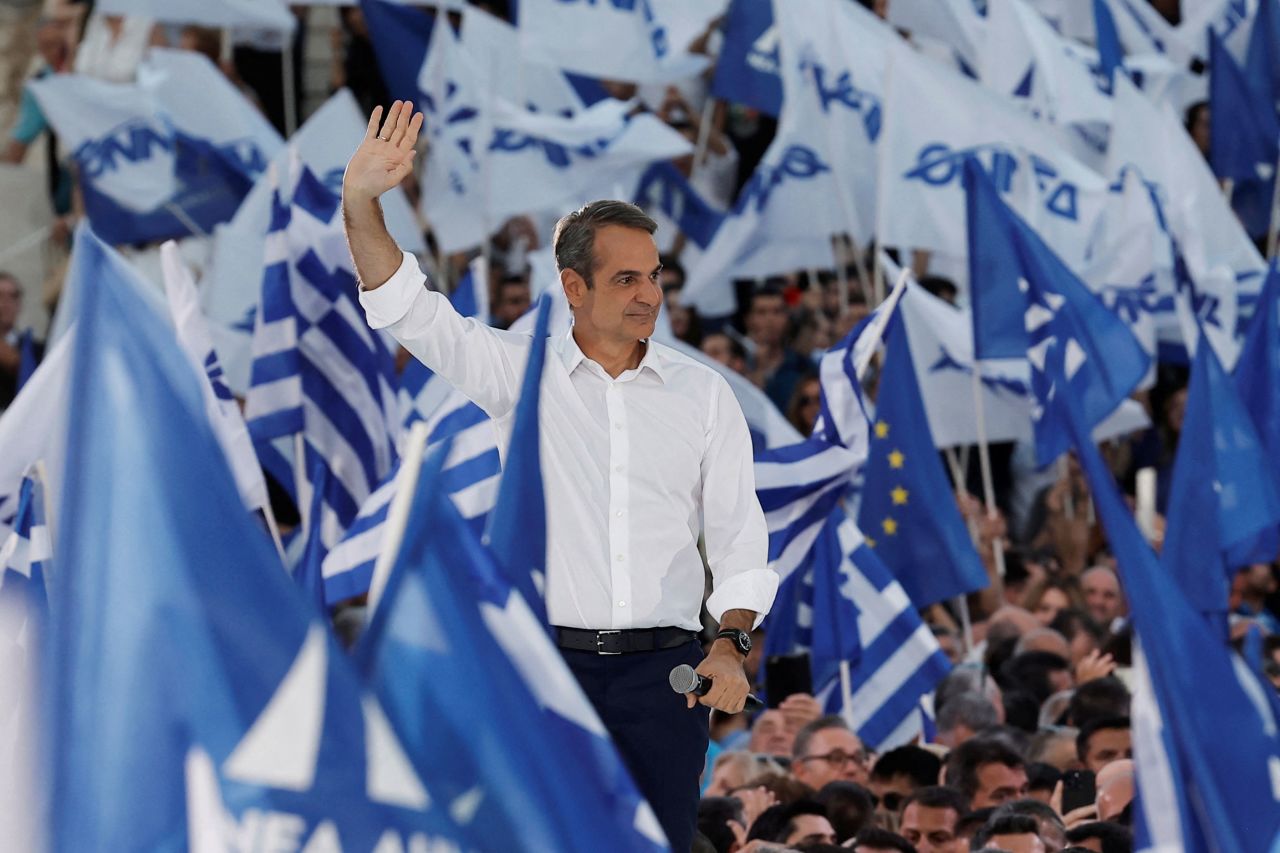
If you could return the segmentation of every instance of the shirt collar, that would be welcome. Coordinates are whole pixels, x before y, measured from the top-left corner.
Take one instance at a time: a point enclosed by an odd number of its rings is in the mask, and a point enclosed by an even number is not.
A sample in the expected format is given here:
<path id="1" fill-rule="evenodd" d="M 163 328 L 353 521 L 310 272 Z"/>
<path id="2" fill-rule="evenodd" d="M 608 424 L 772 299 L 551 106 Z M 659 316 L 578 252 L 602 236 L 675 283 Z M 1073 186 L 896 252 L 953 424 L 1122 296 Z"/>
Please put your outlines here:
<path id="1" fill-rule="evenodd" d="M 570 328 L 566 333 L 552 341 L 552 347 L 559 353 L 567 373 L 571 374 L 587 358 L 577 343 Z M 637 368 L 639 370 L 647 368 L 665 384 L 667 377 L 667 361 L 659 352 L 651 337 L 646 343 L 646 352 Z"/>

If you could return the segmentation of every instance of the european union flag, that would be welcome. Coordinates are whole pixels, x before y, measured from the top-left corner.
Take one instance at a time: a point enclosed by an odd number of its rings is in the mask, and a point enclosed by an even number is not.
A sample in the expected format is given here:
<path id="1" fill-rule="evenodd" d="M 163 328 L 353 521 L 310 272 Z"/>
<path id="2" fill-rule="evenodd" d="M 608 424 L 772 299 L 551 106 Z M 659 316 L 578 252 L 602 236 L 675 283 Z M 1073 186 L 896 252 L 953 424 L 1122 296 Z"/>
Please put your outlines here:
<path id="1" fill-rule="evenodd" d="M 597 716 L 523 597 L 512 589 L 492 556 L 457 512 L 440 481 L 450 439 L 428 455 L 419 474 L 406 534 L 383 596 L 356 654 L 362 669 L 387 704 L 389 716 L 419 771 L 449 768 L 438 793 L 479 850 L 504 850 L 518 840 L 520 849 L 567 851 L 655 851 L 667 849 L 654 813 L 636 791 Z"/>
<path id="2" fill-rule="evenodd" d="M 76 520 L 59 528 L 44 715 L 52 851 L 238 848 L 244 838 L 263 839 L 264 826 L 287 826 L 291 844 L 319 849 L 424 849 L 463 838 L 411 768 L 376 699 L 363 691 L 344 653 L 282 571 L 266 534 L 244 510 L 230 469 L 208 422 L 198 377 L 167 324 L 145 301 L 125 262 L 86 229 L 78 240 L 82 299 L 72 369 L 67 460 L 61 517 Z"/>
<path id="3" fill-rule="evenodd" d="M 546 520 L 545 497 L 541 470 L 539 416 L 540 394 L 551 307 L 551 295 L 543 294 L 538 303 L 536 321 L 497 498 L 486 533 L 486 542 L 511 586 L 522 595 L 541 623 L 549 627 L 544 598 L 546 571 Z"/>
<path id="4" fill-rule="evenodd" d="M 1065 399 L 1066 419 L 1100 519 L 1117 562 L 1136 631 L 1133 722 L 1138 795 L 1134 804 L 1135 849 L 1162 849 L 1192 851 L 1270 851 L 1280 829 L 1280 742 L 1273 705 L 1264 694 L 1272 688 L 1262 683 L 1220 638 L 1205 631 L 1204 621 L 1177 584 L 1170 584 L 1121 497 L 1112 474 L 1093 443 L 1087 421 L 1073 398 Z"/>
<path id="5" fill-rule="evenodd" d="M 885 350 L 858 522 L 868 542 L 917 606 L 927 605 L 986 587 L 989 581 L 955 501 L 954 493 L 934 444 L 919 389 L 904 320 L 898 315 L 890 321 L 885 340 Z"/>
<path id="6" fill-rule="evenodd" d="M 1076 397 L 1091 428 L 1110 415 L 1146 375 L 1150 358 L 1123 320 L 1109 310 L 1046 245 L 1036 232 L 1006 206 L 977 160 L 968 156 L 963 170 L 967 201 L 975 346 L 979 358 L 1026 356 L 1030 364 L 1036 404 L 1033 413 L 1037 459 L 1042 466 L 1050 463 L 1069 447 L 1063 400 Z M 1062 362 L 1062 371 L 1054 370 L 1047 361 L 1051 353 Z"/>
<path id="7" fill-rule="evenodd" d="M 1226 614 L 1230 573 L 1248 563 L 1273 561 L 1280 550 L 1280 489 L 1277 485 L 1274 458 L 1269 458 L 1239 397 L 1206 336 L 1202 335 L 1196 350 L 1170 490 L 1167 530 L 1161 563 L 1179 583 L 1190 604 L 1204 612 Z"/>

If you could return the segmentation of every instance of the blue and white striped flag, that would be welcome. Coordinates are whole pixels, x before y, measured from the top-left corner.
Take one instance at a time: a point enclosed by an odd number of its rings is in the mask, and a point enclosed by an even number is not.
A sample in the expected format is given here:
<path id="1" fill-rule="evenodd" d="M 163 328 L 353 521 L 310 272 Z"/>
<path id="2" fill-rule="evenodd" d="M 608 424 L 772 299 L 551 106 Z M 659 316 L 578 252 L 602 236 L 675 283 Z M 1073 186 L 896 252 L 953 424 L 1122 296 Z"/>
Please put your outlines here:
<path id="1" fill-rule="evenodd" d="M 383 336 L 369 329 L 356 297 L 356 282 L 341 230 L 338 198 L 303 166 L 287 206 L 280 191 L 275 192 L 261 299 L 254 332 L 254 355 L 246 413 L 250 433 L 259 447 L 279 438 L 302 436 L 303 458 L 291 462 L 309 473 L 322 464 L 328 481 L 319 530 L 308 533 L 319 536 L 326 550 L 335 546 L 363 503 L 395 466 L 399 420 L 393 355 Z M 298 495 L 300 506 L 309 506 L 309 496 Z"/>
<path id="2" fill-rule="evenodd" d="M 0 598 L 7 602 L 18 602 L 30 613 L 44 610 L 47 604 L 46 580 L 52 557 L 52 547 L 46 520 L 46 510 L 43 481 L 35 470 L 30 470 L 22 481 L 12 530 L 0 548 Z M 25 635 L 26 623 L 24 619 L 17 634 L 0 636 L 0 649 L 12 644 L 26 649 Z M 5 628 L 13 628 L 16 623 L 6 620 Z"/>

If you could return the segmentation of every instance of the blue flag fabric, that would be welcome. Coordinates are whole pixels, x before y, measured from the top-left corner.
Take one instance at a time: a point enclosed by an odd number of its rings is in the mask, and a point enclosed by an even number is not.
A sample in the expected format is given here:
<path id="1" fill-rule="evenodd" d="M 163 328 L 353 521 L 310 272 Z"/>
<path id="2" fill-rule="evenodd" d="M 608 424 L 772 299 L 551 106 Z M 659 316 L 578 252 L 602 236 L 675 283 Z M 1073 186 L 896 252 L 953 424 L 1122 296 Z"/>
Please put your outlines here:
<path id="1" fill-rule="evenodd" d="M 1276 115 L 1275 104 L 1253 90 L 1244 73 L 1215 34 L 1210 33 L 1210 114 L 1211 130 L 1210 161 L 1214 174 L 1220 178 L 1244 181 L 1268 181 L 1274 177 L 1277 159 L 1277 146 L 1280 141 L 1280 122 Z"/>
<path id="2" fill-rule="evenodd" d="M 1167 531 L 1161 561 L 1193 607 L 1207 613 L 1226 614 L 1231 573 L 1249 563 L 1272 561 L 1280 551 L 1280 488 L 1277 484 L 1275 457 L 1268 457 L 1246 409 L 1207 338 L 1202 336 L 1196 350 L 1174 468 L 1167 513 Z"/>
<path id="3" fill-rule="evenodd" d="M 1223 640 L 1205 631 L 1204 621 L 1176 584 L 1170 584 L 1154 553 L 1141 536 L 1106 464 L 1090 438 L 1088 422 L 1072 397 L 1066 398 L 1067 419 L 1100 521 L 1105 529 L 1128 599 L 1133 603 L 1131 615 L 1141 651 L 1135 654 L 1134 743 L 1138 796 L 1135 805 L 1135 849 L 1174 849 L 1190 851 L 1268 851 L 1280 828 L 1280 791 L 1276 772 L 1280 765 L 1280 738 L 1265 686 L 1239 661 Z"/>
<path id="4" fill-rule="evenodd" d="M 636 791 L 595 713 L 523 598 L 511 588 L 493 557 L 457 513 L 439 481 L 449 446 L 447 442 L 427 456 L 420 472 L 405 537 L 382 599 L 357 650 L 358 664 L 386 702 L 389 716 L 421 773 L 432 767 L 450 768 L 440 794 L 480 849 L 583 851 L 654 851 L 666 849 L 656 817 Z"/>
<path id="5" fill-rule="evenodd" d="M 37 343 L 32 329 L 27 329 L 20 335 L 19 342 L 20 363 L 17 375 L 16 390 L 20 391 L 39 365 L 39 355 Z"/>
<path id="6" fill-rule="evenodd" d="M 925 606 L 986 587 L 990 581 L 955 501 L 953 490 L 936 449 L 925 412 L 903 318 L 897 316 L 889 323 L 860 507 L 857 521 L 872 547 L 917 606 Z"/>
<path id="7" fill-rule="evenodd" d="M 345 655 L 281 570 L 265 532 L 244 511 L 231 473 L 205 415 L 198 378 L 168 326 L 146 303 L 125 262 L 87 231 L 82 238 L 82 302 L 71 381 L 67 467 L 61 517 L 77 521 L 58 530 L 59 576 L 50 621 L 50 659 L 43 709 L 51 818 L 50 847 L 53 851 L 183 849 L 197 838 L 233 846 L 266 823 L 285 822 L 296 844 L 367 851 L 382 843 L 403 849 L 463 839 L 411 769 L 375 698 L 363 692 Z"/>
<path id="8" fill-rule="evenodd" d="M 0 621 L 0 654 L 8 656 L 15 647 L 29 654 L 33 651 L 23 635 L 31 635 L 31 624 L 42 625 L 48 609 L 48 596 L 46 578 L 52 559 L 43 484 L 38 474 L 32 471 L 21 481 L 17 507 L 10 534 L 0 548 L 0 607 L 11 617 Z"/>
<path id="9" fill-rule="evenodd" d="M 1272 105 L 1273 110 L 1280 109 L 1280 16 L 1276 0 L 1260 0 L 1251 32 L 1244 63 L 1244 73 L 1254 93 Z"/>
<path id="10" fill-rule="evenodd" d="M 540 622 L 550 629 L 544 598 L 547 544 L 545 495 L 541 469 L 539 414 L 541 386 L 551 311 L 551 295 L 544 293 L 539 299 L 535 324 L 501 479 L 497 501 L 490 515 L 485 541 L 511 587 L 523 597 Z"/>
<path id="11" fill-rule="evenodd" d="M 970 257 L 975 344 L 981 358 L 1025 356 L 1029 360 L 1036 403 L 1033 414 L 1037 459 L 1042 466 L 1050 463 L 1069 447 L 1063 399 L 1077 398 L 1088 423 L 1093 427 L 1110 415 L 1147 374 L 1150 358 L 1123 320 L 1109 310 L 1020 217 L 1007 207 L 976 159 L 968 156 L 963 172 L 967 196 Z M 1060 372 L 1046 361 L 1051 352 L 1062 361 Z"/>
<path id="12" fill-rule="evenodd" d="M 725 215 L 710 206 L 670 161 L 659 161 L 650 166 L 641 177 L 635 196 L 635 203 L 641 207 L 658 209 L 674 222 L 688 239 L 702 249 L 708 248 Z"/>
<path id="13" fill-rule="evenodd" d="M 1238 395 L 1248 412 L 1274 470 L 1276 461 L 1280 459 L 1280 270 L 1274 262 L 1269 269 L 1234 369 L 1234 379 Z"/>
<path id="14" fill-rule="evenodd" d="M 385 0 L 360 0 L 359 4 L 367 25 L 370 39 L 377 47 L 374 53 L 382 77 L 392 98 L 418 103 L 420 96 L 418 77 L 426 57 L 436 19 L 435 11 Z"/>
<path id="15" fill-rule="evenodd" d="M 1121 69 L 1123 64 L 1123 52 L 1112 11 L 1105 0 L 1093 0 L 1093 11 L 1096 37 L 1095 41 L 1099 56 L 1100 69 L 1108 84 L 1108 92 L 1117 69 Z"/>
<path id="16" fill-rule="evenodd" d="M 724 41 L 717 62 L 711 90 L 713 96 L 735 103 L 743 104 L 775 117 L 780 115 L 783 99 L 781 72 L 780 42 L 773 18 L 773 3 L 759 0 L 731 0 L 723 26 Z"/>

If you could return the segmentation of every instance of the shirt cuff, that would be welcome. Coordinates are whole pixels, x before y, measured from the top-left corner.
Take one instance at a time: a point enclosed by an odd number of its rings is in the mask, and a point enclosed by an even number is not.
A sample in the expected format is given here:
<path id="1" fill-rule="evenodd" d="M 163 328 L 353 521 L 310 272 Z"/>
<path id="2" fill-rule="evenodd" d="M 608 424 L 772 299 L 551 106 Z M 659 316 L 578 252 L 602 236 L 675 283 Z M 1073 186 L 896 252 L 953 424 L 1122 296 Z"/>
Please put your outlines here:
<path id="1" fill-rule="evenodd" d="M 752 629 L 758 627 L 772 606 L 779 584 L 778 572 L 770 568 L 745 571 L 715 583 L 715 589 L 706 602 L 706 609 L 718 624 L 726 611 L 737 609 L 751 610 L 757 614 Z"/>
<path id="2" fill-rule="evenodd" d="M 404 258 L 395 273 L 384 283 L 371 290 L 360 287 L 359 300 L 364 309 L 369 326 L 374 329 L 381 329 L 390 326 L 404 318 L 424 285 L 425 279 L 414 256 L 407 252 L 402 252 Z"/>

